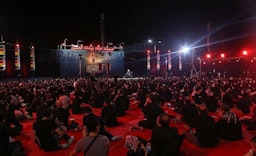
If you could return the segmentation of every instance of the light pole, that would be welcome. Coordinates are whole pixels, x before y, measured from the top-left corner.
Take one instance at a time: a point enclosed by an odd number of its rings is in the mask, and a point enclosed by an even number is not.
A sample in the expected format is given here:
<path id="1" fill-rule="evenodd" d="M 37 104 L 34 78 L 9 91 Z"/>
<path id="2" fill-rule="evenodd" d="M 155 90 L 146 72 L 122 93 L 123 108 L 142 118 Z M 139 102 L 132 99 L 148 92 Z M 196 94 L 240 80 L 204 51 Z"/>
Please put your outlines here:
<path id="1" fill-rule="evenodd" d="M 81 79 L 82 75 L 82 54 L 79 54 L 80 63 L 79 70 L 79 76 Z"/>

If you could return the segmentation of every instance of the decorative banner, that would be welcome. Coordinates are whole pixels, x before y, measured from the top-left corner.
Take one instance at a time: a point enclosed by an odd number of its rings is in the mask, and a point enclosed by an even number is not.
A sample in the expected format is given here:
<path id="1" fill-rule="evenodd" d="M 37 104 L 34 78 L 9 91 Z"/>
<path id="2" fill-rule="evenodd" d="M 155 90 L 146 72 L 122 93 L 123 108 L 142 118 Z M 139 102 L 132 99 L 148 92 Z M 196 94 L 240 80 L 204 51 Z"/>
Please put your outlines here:
<path id="1" fill-rule="evenodd" d="M 35 55 L 34 46 L 31 46 L 30 51 L 30 70 L 33 71 L 35 70 Z"/>
<path id="2" fill-rule="evenodd" d="M 16 44 L 15 49 L 15 70 L 20 70 L 21 66 L 20 61 L 20 48 L 19 44 Z"/>
<path id="3" fill-rule="evenodd" d="M 111 69 L 111 64 L 110 63 L 106 63 L 106 67 L 107 71 L 110 71 Z"/>
<path id="4" fill-rule="evenodd" d="M 182 57 L 180 52 L 179 55 L 179 70 L 182 70 Z"/>
<path id="5" fill-rule="evenodd" d="M 147 68 L 149 71 L 151 67 L 150 64 L 150 51 L 148 49 L 147 54 Z"/>
<path id="6" fill-rule="evenodd" d="M 5 45 L 1 44 L 0 45 L 0 71 L 5 71 L 6 69 L 6 58 L 5 60 L 6 56 L 5 49 Z"/>
<path id="7" fill-rule="evenodd" d="M 103 70 L 103 68 L 102 63 L 99 63 L 99 70 Z"/>
<path id="8" fill-rule="evenodd" d="M 157 70 L 160 70 L 160 51 L 158 49 L 157 54 Z"/>
<path id="9" fill-rule="evenodd" d="M 172 51 L 168 50 L 168 61 L 167 59 L 168 66 L 168 70 L 171 70 L 172 69 L 171 58 L 171 52 Z"/>

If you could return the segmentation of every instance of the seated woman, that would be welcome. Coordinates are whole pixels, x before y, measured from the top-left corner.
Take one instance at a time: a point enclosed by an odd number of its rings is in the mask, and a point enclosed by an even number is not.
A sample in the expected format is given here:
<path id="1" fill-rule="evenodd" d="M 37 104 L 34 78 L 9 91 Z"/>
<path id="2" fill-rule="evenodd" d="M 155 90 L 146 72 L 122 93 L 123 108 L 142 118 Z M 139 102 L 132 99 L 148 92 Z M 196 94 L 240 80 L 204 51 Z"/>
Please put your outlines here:
<path id="1" fill-rule="evenodd" d="M 53 151 L 61 149 L 66 148 L 74 141 L 74 136 L 69 137 L 68 134 L 66 134 L 64 130 L 61 129 L 53 119 L 53 114 L 51 109 L 47 107 L 41 111 L 43 116 L 41 120 L 35 121 L 34 125 L 33 123 L 33 128 L 35 140 L 37 139 L 41 148 L 46 151 Z M 67 143 L 60 144 L 59 141 L 60 138 L 66 139 Z"/>
<path id="2" fill-rule="evenodd" d="M 243 138 L 242 133 L 242 128 L 241 123 L 239 119 L 235 113 L 231 111 L 228 105 L 222 105 L 220 108 L 222 115 L 218 121 L 217 121 L 216 125 L 217 129 L 217 133 L 220 138 L 224 138 L 223 139 L 232 141 L 241 139 Z"/>
<path id="3" fill-rule="evenodd" d="M 185 139 L 199 147 L 206 148 L 214 147 L 218 144 L 219 140 L 218 135 L 217 137 L 217 132 L 215 120 L 209 115 L 206 107 L 202 105 L 203 106 L 199 106 L 198 109 L 199 115 L 192 120 L 189 124 L 190 129 L 189 130 L 184 132 L 185 134 Z"/>
<path id="4" fill-rule="evenodd" d="M 101 110 L 101 116 L 104 121 L 105 121 L 105 125 L 108 127 L 118 126 L 117 125 L 117 118 L 116 109 L 113 103 L 112 105 L 109 99 L 106 99 L 103 105 L 104 105 L 102 109 Z"/>

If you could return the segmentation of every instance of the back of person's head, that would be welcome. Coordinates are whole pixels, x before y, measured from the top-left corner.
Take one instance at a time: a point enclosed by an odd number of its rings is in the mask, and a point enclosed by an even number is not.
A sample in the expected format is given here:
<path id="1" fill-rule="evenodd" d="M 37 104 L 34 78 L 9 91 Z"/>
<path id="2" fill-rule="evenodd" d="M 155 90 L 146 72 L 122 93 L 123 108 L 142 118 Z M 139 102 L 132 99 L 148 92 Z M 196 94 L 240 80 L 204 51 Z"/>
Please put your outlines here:
<path id="1" fill-rule="evenodd" d="M 147 98 L 149 98 L 150 99 L 152 103 L 157 102 L 156 94 L 155 96 L 153 93 L 149 93 L 147 96 Z"/>
<path id="2" fill-rule="evenodd" d="M 99 121 L 97 117 L 95 116 L 88 116 L 90 117 L 86 118 L 86 123 L 85 123 L 87 130 L 87 132 L 92 132 L 97 130 L 97 126 L 99 126 Z"/>
<path id="3" fill-rule="evenodd" d="M 223 110 L 223 113 L 229 112 L 230 111 L 230 107 L 227 105 L 221 105 L 220 108 L 222 112 Z"/>
<path id="4" fill-rule="evenodd" d="M 42 114 L 43 117 L 47 117 L 47 118 L 51 117 L 52 113 L 52 109 L 50 107 L 46 107 L 41 111 L 43 111 Z"/>
<path id="5" fill-rule="evenodd" d="M 207 112 L 207 107 L 204 105 L 200 105 L 202 106 L 198 106 L 198 111 L 199 115 L 202 114 L 208 113 Z"/>
<path id="6" fill-rule="evenodd" d="M 158 117 L 158 122 L 157 120 L 158 124 L 161 124 L 161 127 L 169 127 L 170 118 L 169 117 L 167 114 L 160 114 Z"/>
<path id="7" fill-rule="evenodd" d="M 85 106 L 84 109 L 84 113 L 89 114 L 93 113 L 92 112 L 92 108 L 89 106 Z"/>

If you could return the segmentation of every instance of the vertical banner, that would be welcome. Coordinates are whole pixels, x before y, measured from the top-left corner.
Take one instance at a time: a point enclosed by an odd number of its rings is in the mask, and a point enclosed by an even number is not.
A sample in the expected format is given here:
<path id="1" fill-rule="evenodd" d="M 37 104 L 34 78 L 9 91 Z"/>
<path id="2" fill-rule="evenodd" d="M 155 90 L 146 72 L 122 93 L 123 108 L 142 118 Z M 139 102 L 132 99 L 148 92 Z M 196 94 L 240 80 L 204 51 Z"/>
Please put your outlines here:
<path id="1" fill-rule="evenodd" d="M 5 45 L 1 44 L 0 45 L 0 71 L 5 71 L 6 69 L 6 58 Z"/>
<path id="2" fill-rule="evenodd" d="M 99 70 L 103 70 L 103 68 L 102 63 L 99 63 Z"/>
<path id="3" fill-rule="evenodd" d="M 31 46 L 30 49 L 30 70 L 33 71 L 35 70 L 35 55 L 34 46 Z"/>
<path id="4" fill-rule="evenodd" d="M 157 70 L 160 70 L 160 51 L 158 49 L 157 54 Z"/>
<path id="5" fill-rule="evenodd" d="M 182 70 L 182 57 L 180 52 L 179 55 L 179 70 Z"/>
<path id="6" fill-rule="evenodd" d="M 150 51 L 148 49 L 147 54 L 147 68 L 149 71 L 151 67 L 150 64 Z"/>
<path id="7" fill-rule="evenodd" d="M 106 63 L 106 67 L 107 71 L 110 71 L 111 69 L 111 64 L 110 63 Z"/>
<path id="8" fill-rule="evenodd" d="M 21 66 L 20 61 L 20 48 L 19 44 L 16 44 L 15 49 L 15 70 L 20 70 Z"/>
<path id="9" fill-rule="evenodd" d="M 171 52 L 172 51 L 168 50 L 168 56 L 167 60 L 168 66 L 168 70 L 171 70 L 172 69 L 171 56 Z"/>

